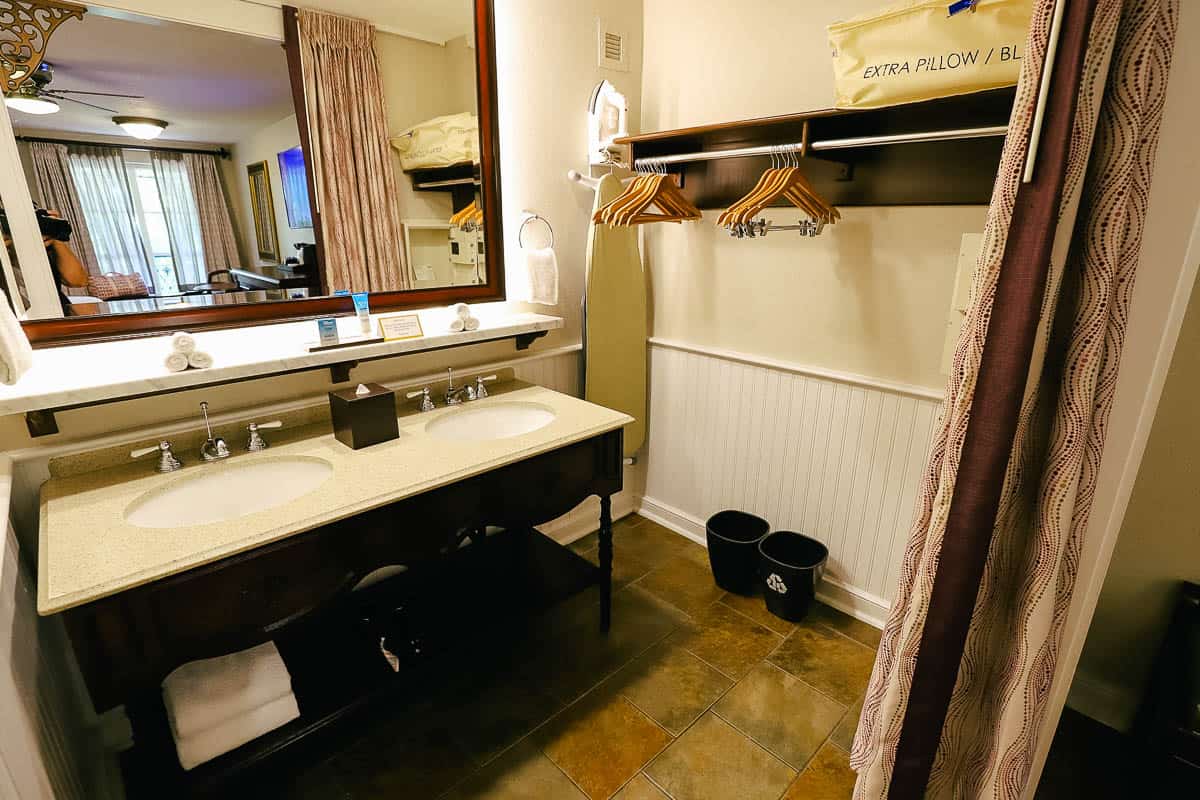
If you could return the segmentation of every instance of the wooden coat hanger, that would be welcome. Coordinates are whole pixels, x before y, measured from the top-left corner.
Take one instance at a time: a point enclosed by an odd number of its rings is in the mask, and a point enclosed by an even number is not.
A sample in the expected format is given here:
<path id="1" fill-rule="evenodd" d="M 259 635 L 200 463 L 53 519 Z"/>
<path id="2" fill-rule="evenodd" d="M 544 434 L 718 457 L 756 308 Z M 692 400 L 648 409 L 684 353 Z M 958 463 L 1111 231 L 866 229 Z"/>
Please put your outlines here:
<path id="1" fill-rule="evenodd" d="M 596 212 L 593 218 L 596 222 L 624 226 L 654 222 L 677 222 L 700 219 L 702 214 L 679 190 L 672 177 L 664 173 L 653 173 L 641 176 L 628 187 L 623 194 Z M 649 212 L 651 205 L 657 207 L 662 213 Z"/>
<path id="2" fill-rule="evenodd" d="M 840 213 L 823 199 L 803 174 L 797 162 L 790 165 L 772 168 L 764 172 L 755 188 L 719 216 L 718 224 L 726 228 L 738 224 L 748 224 L 769 205 L 781 197 L 798 207 L 816 221 L 831 223 L 840 218 Z M 789 155 L 781 152 L 780 156 Z"/>

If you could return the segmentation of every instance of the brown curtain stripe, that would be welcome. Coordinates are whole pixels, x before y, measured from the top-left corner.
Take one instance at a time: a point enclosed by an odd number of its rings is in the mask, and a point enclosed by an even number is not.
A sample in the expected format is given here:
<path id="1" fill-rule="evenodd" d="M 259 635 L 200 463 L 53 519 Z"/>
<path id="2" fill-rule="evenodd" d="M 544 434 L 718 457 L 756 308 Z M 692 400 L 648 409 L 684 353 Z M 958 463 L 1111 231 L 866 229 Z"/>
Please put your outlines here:
<path id="1" fill-rule="evenodd" d="M 897 749 L 888 796 L 891 800 L 919 800 L 924 797 L 956 681 L 990 546 L 1034 348 L 1058 222 L 1083 63 L 1096 0 L 1068 4 L 1063 21 L 1044 120 L 1034 181 L 1019 185 L 990 319 L 951 505 Z"/>

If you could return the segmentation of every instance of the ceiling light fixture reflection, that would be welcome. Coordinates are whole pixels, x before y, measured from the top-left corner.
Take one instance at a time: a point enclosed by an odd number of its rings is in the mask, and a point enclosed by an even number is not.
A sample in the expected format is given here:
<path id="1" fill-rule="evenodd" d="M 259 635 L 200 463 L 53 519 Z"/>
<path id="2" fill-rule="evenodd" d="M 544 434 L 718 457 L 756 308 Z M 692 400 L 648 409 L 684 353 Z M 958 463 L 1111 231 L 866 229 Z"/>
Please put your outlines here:
<path id="1" fill-rule="evenodd" d="M 16 111 L 34 115 L 46 115 L 60 111 L 59 105 L 52 100 L 31 95 L 18 91 L 18 93 L 5 97 L 4 102 L 6 106 Z"/>
<path id="2" fill-rule="evenodd" d="M 136 138 L 144 140 L 154 139 L 161 135 L 167 126 L 167 122 L 153 118 L 124 116 L 115 116 L 111 120 L 123 129 L 130 135 Z"/>

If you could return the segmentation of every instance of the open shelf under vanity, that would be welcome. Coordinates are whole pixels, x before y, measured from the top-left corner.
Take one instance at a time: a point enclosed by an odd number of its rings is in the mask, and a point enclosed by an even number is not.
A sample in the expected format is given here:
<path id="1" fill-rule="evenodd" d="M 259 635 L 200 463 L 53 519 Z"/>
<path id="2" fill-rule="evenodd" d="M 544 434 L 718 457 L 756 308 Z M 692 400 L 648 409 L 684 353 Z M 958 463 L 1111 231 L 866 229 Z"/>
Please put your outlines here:
<path id="1" fill-rule="evenodd" d="M 137 745 L 123 754 L 122 766 L 130 799 L 162 797 L 165 789 L 177 798 L 229 796 L 245 784 L 268 776 L 281 758 L 292 764 L 323 757 L 331 746 L 404 703 L 425 696 L 451 660 L 472 658 L 472 653 L 517 636 L 527 622 L 599 582 L 599 568 L 532 528 L 480 536 L 450 555 L 380 581 L 279 630 L 274 638 L 289 670 L 301 715 L 297 720 L 190 771 L 180 768 L 161 695 L 154 691 L 127 705 Z M 401 666 L 394 672 L 380 649 L 379 636 L 401 629 L 410 634 L 404 648 L 394 645 Z"/>

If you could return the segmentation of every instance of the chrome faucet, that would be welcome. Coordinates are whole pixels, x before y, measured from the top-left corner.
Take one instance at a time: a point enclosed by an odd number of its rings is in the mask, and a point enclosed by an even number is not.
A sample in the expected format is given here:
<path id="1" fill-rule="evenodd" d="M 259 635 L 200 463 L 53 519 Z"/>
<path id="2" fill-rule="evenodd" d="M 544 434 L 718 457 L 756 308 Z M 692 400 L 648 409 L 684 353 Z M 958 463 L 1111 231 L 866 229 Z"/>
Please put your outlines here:
<path id="1" fill-rule="evenodd" d="M 475 399 L 483 399 L 489 396 L 485 383 L 489 382 L 493 382 L 497 380 L 497 375 L 493 374 L 488 376 L 477 376 L 475 384 Z"/>
<path id="2" fill-rule="evenodd" d="M 203 462 L 213 462 L 227 458 L 232 454 L 225 441 L 220 437 L 214 437 L 212 432 L 208 414 L 208 402 L 201 402 L 200 406 L 204 419 L 207 435 L 206 441 L 201 445 L 200 454 Z"/>
<path id="3" fill-rule="evenodd" d="M 452 368 L 448 368 L 448 382 L 445 397 L 445 404 L 448 406 L 459 405 L 465 400 L 470 401 L 476 399 L 476 391 L 474 387 L 469 384 L 457 387 L 453 386 L 453 373 Z"/>
<path id="4" fill-rule="evenodd" d="M 420 390 L 407 393 L 406 398 L 411 400 L 419 398 L 420 412 L 428 412 L 436 409 L 431 396 L 431 391 L 429 387 L 425 387 Z"/>
<path id="5" fill-rule="evenodd" d="M 256 452 L 264 450 L 269 447 L 269 443 L 261 436 L 260 431 L 268 429 L 278 429 L 282 427 L 282 423 L 279 419 L 265 423 L 250 423 L 248 426 L 248 440 L 246 448 L 248 452 Z"/>
<path id="6" fill-rule="evenodd" d="M 168 441 L 164 440 L 157 445 L 132 451 L 129 457 L 136 459 L 155 452 L 160 454 L 156 470 L 160 473 L 168 473 L 176 471 L 182 468 L 183 464 L 172 452 L 172 444 Z"/>

